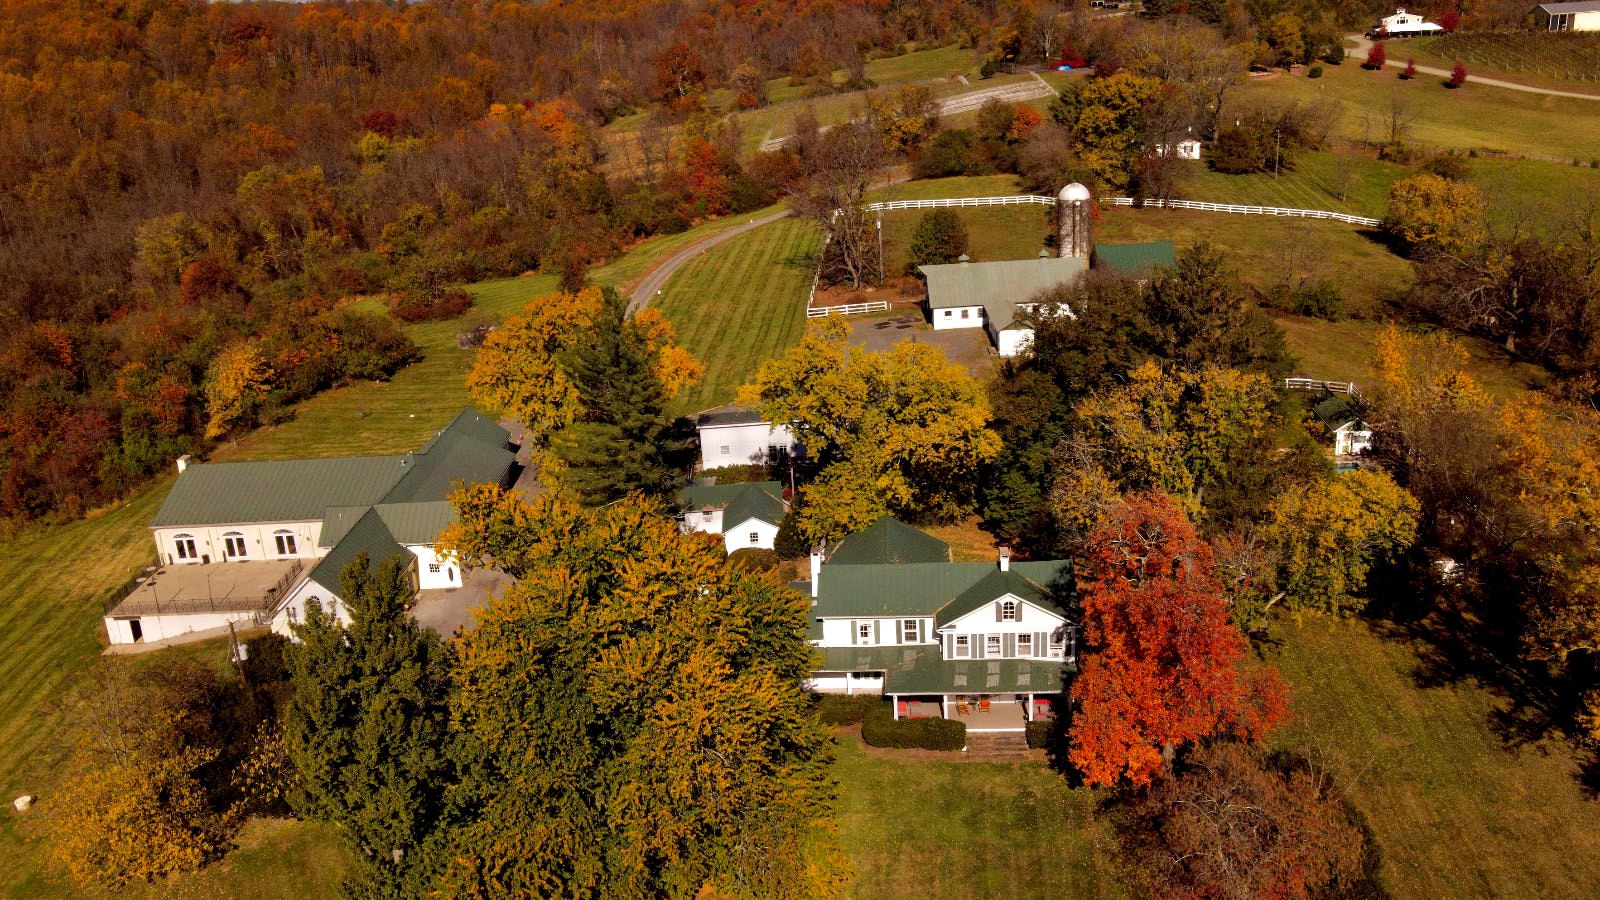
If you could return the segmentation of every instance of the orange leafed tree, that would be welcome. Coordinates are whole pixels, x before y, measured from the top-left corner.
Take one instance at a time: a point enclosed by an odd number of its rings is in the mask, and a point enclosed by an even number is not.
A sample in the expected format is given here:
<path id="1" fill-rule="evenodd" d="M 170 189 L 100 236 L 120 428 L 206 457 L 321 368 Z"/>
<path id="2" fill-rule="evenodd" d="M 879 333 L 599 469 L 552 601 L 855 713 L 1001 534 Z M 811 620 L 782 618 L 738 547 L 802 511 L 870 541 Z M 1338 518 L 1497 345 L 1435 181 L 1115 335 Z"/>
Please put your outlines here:
<path id="1" fill-rule="evenodd" d="M 1137 785 L 1147 784 L 1180 745 L 1213 735 L 1260 736 L 1287 718 L 1287 693 L 1275 669 L 1245 669 L 1246 639 L 1230 621 L 1220 582 L 1215 578 L 1210 546 L 1199 537 L 1176 501 L 1161 494 L 1147 494 L 1123 500 L 1089 540 L 1082 593 L 1082 624 L 1086 652 L 1081 671 L 1070 691 L 1075 705 L 1069 758 L 1091 784 L 1112 785 L 1123 779 Z"/>

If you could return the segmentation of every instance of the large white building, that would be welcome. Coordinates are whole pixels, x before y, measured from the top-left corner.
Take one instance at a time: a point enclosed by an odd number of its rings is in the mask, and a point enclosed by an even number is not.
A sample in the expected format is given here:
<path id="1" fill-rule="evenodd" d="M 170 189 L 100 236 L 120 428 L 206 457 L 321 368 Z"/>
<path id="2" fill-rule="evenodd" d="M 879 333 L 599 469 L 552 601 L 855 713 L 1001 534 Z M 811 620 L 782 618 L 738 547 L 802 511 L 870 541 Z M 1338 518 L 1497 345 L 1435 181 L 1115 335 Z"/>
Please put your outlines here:
<path id="1" fill-rule="evenodd" d="M 1443 32 L 1443 28 L 1435 23 L 1429 22 L 1421 15 L 1407 12 L 1405 8 L 1397 8 L 1392 15 L 1380 18 L 1379 22 L 1368 34 L 1373 37 L 1403 37 L 1431 35 Z"/>
<path id="2" fill-rule="evenodd" d="M 1583 2 L 1562 2 L 1542 4 L 1535 9 L 1533 15 L 1536 27 L 1542 30 L 1562 32 L 1569 31 L 1600 31 L 1600 0 L 1583 0 Z"/>
<path id="3" fill-rule="evenodd" d="M 1019 354 L 1032 342 L 1032 328 L 1025 320 L 1025 314 L 1035 311 L 1034 298 L 1042 292 L 1077 280 L 1089 267 L 1088 258 L 1078 256 L 1054 258 L 1042 251 L 1037 259 L 973 263 L 963 256 L 958 263 L 919 266 L 926 280 L 928 313 L 934 330 L 962 328 L 984 328 L 999 355 L 1007 357 Z M 1061 311 L 1070 316 L 1072 311 L 1063 307 Z"/>
<path id="4" fill-rule="evenodd" d="M 418 591 L 460 589 L 465 577 L 458 562 L 433 550 L 439 533 L 453 521 L 454 510 L 447 498 L 459 485 L 509 482 L 516 458 L 507 432 L 487 416 L 467 408 L 416 452 L 386 456 L 200 464 L 179 460 L 179 476 L 151 525 L 159 566 L 106 614 L 105 624 L 111 644 L 150 642 L 226 626 L 271 624 L 281 634 L 303 619 L 307 602 L 315 601 L 341 615 L 339 577 L 345 566 L 365 552 L 374 567 L 393 557 L 403 560 Z"/>
<path id="5" fill-rule="evenodd" d="M 810 580 L 794 585 L 812 597 L 810 638 L 824 659 L 808 683 L 815 692 L 882 695 L 892 700 L 894 717 L 948 717 L 965 722 L 968 732 L 1012 732 L 1025 730 L 1027 722 L 1052 716 L 1065 671 L 1076 664 L 1076 626 L 1067 619 L 1063 601 L 1072 589 L 1072 570 L 1069 561 L 1012 562 L 1004 549 L 995 563 L 951 563 L 943 543 L 894 520 L 881 520 L 863 533 L 846 538 L 831 556 L 822 548 L 812 554 Z"/>

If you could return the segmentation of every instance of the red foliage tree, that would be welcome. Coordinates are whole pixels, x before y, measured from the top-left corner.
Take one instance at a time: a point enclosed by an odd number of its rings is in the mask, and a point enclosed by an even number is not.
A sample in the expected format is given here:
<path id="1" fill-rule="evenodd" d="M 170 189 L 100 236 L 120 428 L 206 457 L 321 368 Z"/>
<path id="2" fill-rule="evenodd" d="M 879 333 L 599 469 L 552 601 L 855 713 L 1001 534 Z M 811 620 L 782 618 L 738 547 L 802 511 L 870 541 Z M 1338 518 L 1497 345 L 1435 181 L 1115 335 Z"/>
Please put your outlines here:
<path id="1" fill-rule="evenodd" d="M 1440 16 L 1439 24 L 1446 33 L 1452 33 L 1456 31 L 1459 26 L 1460 20 L 1460 12 L 1457 10 L 1448 10 Z"/>
<path id="2" fill-rule="evenodd" d="M 1386 65 L 1387 59 L 1387 55 L 1385 45 L 1381 42 L 1377 42 L 1372 45 L 1366 58 L 1364 67 L 1371 70 L 1380 70 Z"/>
<path id="3" fill-rule="evenodd" d="M 655 63 L 655 80 L 658 97 L 670 105 L 680 107 L 703 90 L 708 75 L 700 56 L 686 44 L 676 44 L 661 53 Z"/>
<path id="4" fill-rule="evenodd" d="M 725 213 L 730 209 L 730 180 L 728 176 L 730 161 L 710 142 L 701 138 L 691 140 L 685 159 L 686 186 L 691 200 L 701 214 L 717 215 Z"/>
<path id="5" fill-rule="evenodd" d="M 1136 785 L 1147 784 L 1179 745 L 1209 736 L 1227 734 L 1253 739 L 1274 727 L 1287 716 L 1286 690 L 1274 669 L 1245 670 L 1246 639 L 1230 621 L 1221 585 L 1214 575 L 1211 551 L 1171 497 L 1145 494 L 1123 501 L 1089 541 L 1082 592 L 1082 625 L 1086 652 L 1081 671 L 1070 689 L 1075 708 L 1069 757 L 1091 784 L 1111 785 L 1124 778 Z"/>
<path id="6" fill-rule="evenodd" d="M 1454 88 L 1458 88 L 1466 83 L 1468 76 L 1467 68 L 1463 62 L 1457 61 L 1454 65 L 1448 83 L 1449 87 Z"/>
<path id="7" fill-rule="evenodd" d="M 399 129 L 399 119 L 396 113 L 388 109 L 382 108 L 377 108 L 363 116 L 361 123 L 364 130 L 386 137 L 393 137 Z"/>
<path id="8" fill-rule="evenodd" d="M 1417 74 L 1417 69 L 1414 60 L 1408 60 L 1405 68 L 1402 73 L 1401 77 L 1406 80 L 1414 79 Z"/>

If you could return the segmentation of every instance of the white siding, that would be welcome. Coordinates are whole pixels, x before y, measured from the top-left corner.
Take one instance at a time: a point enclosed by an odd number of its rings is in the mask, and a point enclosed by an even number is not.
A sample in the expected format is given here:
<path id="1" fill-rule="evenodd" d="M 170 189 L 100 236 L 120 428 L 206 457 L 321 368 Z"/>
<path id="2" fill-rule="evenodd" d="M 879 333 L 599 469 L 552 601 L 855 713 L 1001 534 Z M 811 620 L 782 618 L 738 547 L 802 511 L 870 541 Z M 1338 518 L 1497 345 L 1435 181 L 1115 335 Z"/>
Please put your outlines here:
<path id="1" fill-rule="evenodd" d="M 224 535 L 236 533 L 244 537 L 246 554 L 243 559 L 256 561 L 291 558 L 312 559 L 321 555 L 317 547 L 322 523 L 314 521 L 234 525 L 180 527 L 166 527 L 154 529 L 154 538 L 162 564 L 217 562 L 226 561 Z M 191 535 L 200 558 L 178 560 L 176 539 L 180 535 Z M 282 555 L 277 552 L 275 532 L 289 531 L 295 537 L 295 553 Z"/>
<path id="2" fill-rule="evenodd" d="M 680 518 L 680 528 L 686 533 L 699 533 L 722 534 L 722 510 L 718 509 L 711 510 L 691 510 L 684 513 Z"/>
<path id="3" fill-rule="evenodd" d="M 999 332 L 995 341 L 998 355 L 1002 357 L 1011 357 L 1021 354 L 1033 341 L 1033 329 L 1011 328 Z"/>
<path id="4" fill-rule="evenodd" d="M 902 618 L 873 618 L 855 619 L 829 618 L 823 620 L 823 637 L 821 646 L 828 647 L 925 645 L 937 643 L 939 639 L 934 627 L 932 618 L 923 616 L 910 616 Z M 914 641 L 905 641 L 901 623 L 911 620 L 919 622 L 918 639 Z M 864 624 L 873 626 L 873 642 L 863 644 L 858 638 L 857 627 Z"/>
<path id="5" fill-rule="evenodd" d="M 852 646 L 852 621 L 847 619 L 826 619 L 822 620 L 823 630 L 822 647 L 845 647 Z"/>
<path id="6" fill-rule="evenodd" d="M 134 644 L 131 621 L 139 622 L 142 643 L 151 643 L 192 632 L 226 627 L 230 622 L 237 623 L 240 627 L 253 625 L 253 613 L 246 611 L 214 613 L 146 615 L 132 617 L 104 618 L 110 644 Z"/>
<path id="7" fill-rule="evenodd" d="M 417 581 L 420 589 L 447 589 L 460 588 L 462 581 L 462 576 L 459 564 L 452 556 L 437 554 L 431 545 L 415 545 L 406 547 L 416 558 Z"/>
<path id="8" fill-rule="evenodd" d="M 758 519 L 750 518 L 724 532 L 724 540 L 726 551 L 730 554 L 737 550 L 750 548 L 773 549 L 778 526 Z"/>
<path id="9" fill-rule="evenodd" d="M 754 423 L 745 425 L 714 426 L 700 429 L 701 467 L 706 469 L 766 462 L 770 446 L 784 447 L 791 455 L 796 452 L 795 440 L 788 425 L 772 426 L 766 423 Z"/>
<path id="10" fill-rule="evenodd" d="M 1032 652 L 1027 658 L 1052 658 L 1049 652 L 1049 636 L 1065 624 L 1065 620 L 1053 612 L 1007 595 L 960 618 L 940 630 L 946 659 L 1016 658 L 1015 643 L 1017 634 L 1047 635 L 1042 642 L 1035 636 Z M 1014 621 L 998 621 L 996 606 L 1002 599 L 1016 600 L 1020 616 Z M 964 634 L 969 640 L 970 654 L 965 657 L 956 656 L 955 637 Z M 1001 635 L 1001 649 L 998 656 L 988 655 L 986 642 L 989 635 Z"/>
<path id="11" fill-rule="evenodd" d="M 848 686 L 848 678 L 844 673 L 835 675 L 813 675 L 806 684 L 806 689 L 818 693 L 826 693 L 841 694 L 846 693 Z"/>
<path id="12" fill-rule="evenodd" d="M 983 306 L 971 306 L 940 309 L 929 309 L 934 330 L 944 330 L 962 328 L 973 328 L 985 326 L 985 312 Z"/>

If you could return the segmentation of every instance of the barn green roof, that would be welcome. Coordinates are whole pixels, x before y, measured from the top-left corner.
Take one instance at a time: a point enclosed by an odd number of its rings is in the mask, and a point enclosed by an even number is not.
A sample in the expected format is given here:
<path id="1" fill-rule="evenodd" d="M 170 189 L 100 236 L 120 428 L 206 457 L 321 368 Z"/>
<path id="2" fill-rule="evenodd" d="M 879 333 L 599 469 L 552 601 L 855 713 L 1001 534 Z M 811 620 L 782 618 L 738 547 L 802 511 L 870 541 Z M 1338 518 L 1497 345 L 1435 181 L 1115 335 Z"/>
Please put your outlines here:
<path id="1" fill-rule="evenodd" d="M 1093 253 L 1094 268 L 1133 278 L 1147 278 L 1157 269 L 1174 269 L 1177 264 L 1175 247 L 1170 240 L 1146 243 L 1102 244 L 1095 246 Z"/>
<path id="2" fill-rule="evenodd" d="M 1072 570 L 1070 561 L 1042 561 L 1034 562 L 1011 562 L 1011 573 L 999 573 L 993 563 L 928 563 L 836 566 L 830 563 L 822 568 L 818 593 L 810 613 L 816 618 L 855 618 L 913 616 L 933 616 L 954 602 L 981 604 L 986 601 L 970 599 L 995 587 L 1015 586 L 1010 580 L 1001 585 L 988 577 L 992 574 L 1014 574 L 1036 586 L 1032 589 L 1063 596 L 1071 591 Z M 996 599 L 1010 590 L 997 589 L 986 600 Z M 1060 612 L 1056 603 L 1047 604 Z M 988 579 L 986 586 L 977 588 Z"/>
<path id="3" fill-rule="evenodd" d="M 1041 292 L 1076 280 L 1088 267 L 1082 258 L 1042 256 L 1034 259 L 928 265 L 918 267 L 926 279 L 928 302 L 931 309 L 983 306 L 989 323 L 997 330 L 1010 327 L 1017 317 L 1016 304 L 1028 302 Z"/>
<path id="4" fill-rule="evenodd" d="M 408 551 L 399 544 L 376 510 L 369 508 L 326 555 L 310 571 L 309 578 L 336 596 L 340 593 L 340 576 L 345 567 L 363 553 L 367 555 L 370 563 L 374 568 L 390 558 L 407 555 Z"/>
<path id="5" fill-rule="evenodd" d="M 843 539 L 828 557 L 829 565 L 843 565 L 948 562 L 950 557 L 948 544 L 893 517 L 884 516 L 866 528 Z"/>

